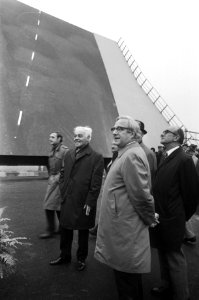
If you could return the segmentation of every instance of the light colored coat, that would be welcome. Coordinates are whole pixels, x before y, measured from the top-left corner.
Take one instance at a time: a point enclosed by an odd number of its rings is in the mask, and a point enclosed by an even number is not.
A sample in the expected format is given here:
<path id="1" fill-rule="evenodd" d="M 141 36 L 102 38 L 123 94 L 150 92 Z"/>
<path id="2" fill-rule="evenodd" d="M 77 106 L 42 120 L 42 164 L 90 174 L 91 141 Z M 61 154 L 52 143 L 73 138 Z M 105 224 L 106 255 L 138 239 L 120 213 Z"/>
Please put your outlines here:
<path id="1" fill-rule="evenodd" d="M 150 173 L 148 161 L 144 152 L 137 142 L 132 142 L 118 152 L 118 156 L 111 167 L 104 184 L 100 214 L 98 232 L 95 253 L 95 258 L 101 262 L 119 271 L 130 273 L 145 273 L 150 272 L 151 262 L 151 258 L 149 238 L 148 226 L 154 222 L 154 203 L 153 198 L 150 193 Z"/>
<path id="2" fill-rule="evenodd" d="M 45 196 L 43 203 L 43 208 L 46 210 L 53 210 L 60 211 L 61 203 L 62 200 L 60 191 L 59 186 L 60 171 L 63 166 L 63 161 L 66 153 L 69 149 L 65 146 L 61 144 L 59 144 L 55 149 L 51 151 L 49 155 L 48 166 L 49 177 L 48 182 L 47 188 Z"/>

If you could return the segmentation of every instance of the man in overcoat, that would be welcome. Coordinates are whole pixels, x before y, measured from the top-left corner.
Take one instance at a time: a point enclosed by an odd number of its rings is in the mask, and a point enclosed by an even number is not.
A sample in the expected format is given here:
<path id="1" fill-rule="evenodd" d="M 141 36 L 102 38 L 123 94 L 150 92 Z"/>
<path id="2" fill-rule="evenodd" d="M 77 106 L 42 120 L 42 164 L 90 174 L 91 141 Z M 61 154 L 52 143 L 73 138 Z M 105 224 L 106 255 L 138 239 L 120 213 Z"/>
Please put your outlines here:
<path id="1" fill-rule="evenodd" d="M 150 170 L 147 158 L 143 150 L 137 141 L 140 134 L 139 126 L 137 122 L 128 116 L 118 117 L 114 126 L 112 129 L 114 142 L 118 147 L 118 155 L 111 166 L 104 183 L 100 213 L 95 253 L 95 258 L 101 262 L 111 267 L 114 271 L 115 278 L 119 296 L 119 299 L 139 300 L 143 299 L 141 274 L 150 272 L 151 264 L 151 257 L 148 227 L 155 223 L 154 203 L 153 198 L 150 192 L 151 184 Z"/>
<path id="2" fill-rule="evenodd" d="M 169 294 L 168 299 L 172 298 L 174 300 L 189 300 L 189 292 L 187 278 L 187 268 L 185 256 L 181 248 L 184 236 L 185 228 L 185 222 L 190 219 L 196 210 L 197 205 L 199 198 L 199 188 L 196 171 L 192 158 L 187 155 L 183 150 L 181 146 L 183 142 L 184 136 L 183 130 L 175 126 L 171 126 L 161 134 L 161 142 L 164 146 L 166 151 L 165 159 L 160 162 L 153 187 L 153 192 L 155 203 L 155 207 L 156 211 L 159 215 L 159 224 L 151 231 L 154 231 L 155 240 L 159 255 L 161 275 L 163 282 L 163 286 L 153 288 L 152 293 L 156 295 Z"/>
<path id="3" fill-rule="evenodd" d="M 152 184 L 154 179 L 155 178 L 155 174 L 157 169 L 157 161 L 155 153 L 144 144 L 143 139 L 144 135 L 148 134 L 147 133 L 146 129 L 145 131 L 145 126 L 143 122 L 139 120 L 135 120 L 137 121 L 141 131 L 141 134 L 139 138 L 138 137 L 138 141 L 140 145 L 144 151 L 147 157 L 150 169 L 151 175 Z"/>
<path id="4" fill-rule="evenodd" d="M 95 222 L 96 204 L 100 191 L 102 180 L 104 164 L 102 155 L 96 152 L 91 148 L 90 143 L 92 135 L 92 129 L 89 127 L 76 127 L 74 130 L 74 140 L 75 148 L 67 152 L 65 157 L 63 174 L 60 179 L 60 189 L 63 200 L 61 206 L 60 224 L 61 228 L 60 247 L 61 252 L 58 258 L 50 262 L 50 265 L 57 265 L 71 262 L 71 250 L 73 238 L 73 231 L 78 229 L 78 247 L 76 255 L 77 257 L 77 270 L 81 271 L 81 270 L 85 269 L 86 263 L 85 263 L 88 253 L 88 245 L 89 229 L 95 226 Z"/>
<path id="5" fill-rule="evenodd" d="M 61 197 L 59 186 L 60 171 L 63 165 L 64 157 L 69 148 L 62 144 L 63 140 L 62 134 L 58 132 L 52 132 L 49 137 L 49 142 L 52 147 L 49 155 L 48 162 L 48 171 L 49 175 L 47 188 L 44 200 L 43 205 L 45 212 L 47 224 L 46 232 L 42 233 L 39 237 L 42 239 L 51 238 L 56 231 L 55 226 L 55 211 L 59 221 L 60 217 Z"/>

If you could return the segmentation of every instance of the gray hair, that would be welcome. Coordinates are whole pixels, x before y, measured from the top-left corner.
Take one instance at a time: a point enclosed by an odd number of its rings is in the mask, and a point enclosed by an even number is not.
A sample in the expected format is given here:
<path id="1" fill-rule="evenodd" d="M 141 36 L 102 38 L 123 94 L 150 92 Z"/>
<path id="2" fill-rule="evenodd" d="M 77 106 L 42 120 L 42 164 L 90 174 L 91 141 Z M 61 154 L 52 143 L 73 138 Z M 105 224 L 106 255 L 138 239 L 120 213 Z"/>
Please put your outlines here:
<path id="1" fill-rule="evenodd" d="M 91 128 L 88 126 L 76 126 L 74 129 L 74 134 L 76 130 L 80 130 L 84 132 L 89 141 L 91 141 L 92 135 L 92 128 Z"/>
<path id="2" fill-rule="evenodd" d="M 135 121 L 132 117 L 128 116 L 118 116 L 116 119 L 116 121 L 121 120 L 121 119 L 126 120 L 128 121 L 128 125 L 126 126 L 130 129 L 129 130 L 135 133 L 135 139 L 138 140 L 139 140 L 141 136 L 141 132 L 140 127 L 137 121 Z"/>

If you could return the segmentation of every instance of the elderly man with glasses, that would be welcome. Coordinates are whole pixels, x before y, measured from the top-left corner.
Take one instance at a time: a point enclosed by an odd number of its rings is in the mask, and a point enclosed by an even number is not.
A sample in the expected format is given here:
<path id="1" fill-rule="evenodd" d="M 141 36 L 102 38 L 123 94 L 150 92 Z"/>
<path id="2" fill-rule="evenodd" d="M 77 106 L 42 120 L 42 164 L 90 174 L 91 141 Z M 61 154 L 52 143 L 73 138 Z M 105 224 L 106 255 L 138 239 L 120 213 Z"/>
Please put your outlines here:
<path id="1" fill-rule="evenodd" d="M 118 147 L 118 155 L 111 166 L 104 183 L 98 229 L 95 253 L 95 258 L 101 262 L 111 267 L 114 271 L 116 283 L 119 295 L 119 299 L 129 299 L 139 300 L 143 299 L 141 274 L 150 272 L 151 262 L 151 258 L 148 227 L 156 225 L 153 197 L 150 192 L 150 170 L 146 155 L 137 141 L 141 133 L 138 123 L 127 115 L 123 117 L 118 117 L 114 126 L 111 130 L 113 134 L 113 141 Z"/>
<path id="2" fill-rule="evenodd" d="M 152 289 L 152 293 L 157 296 L 167 295 L 168 299 L 179 300 L 189 300 L 189 293 L 187 277 L 187 267 L 185 257 L 181 247 L 183 242 L 185 227 L 185 222 L 193 215 L 196 210 L 197 204 L 199 197 L 199 189 L 196 171 L 192 158 L 187 155 L 183 150 L 181 146 L 183 144 L 184 136 L 183 130 L 176 126 L 171 126 L 161 134 L 161 144 L 164 145 L 166 153 L 164 160 L 161 161 L 158 167 L 153 187 L 153 194 L 155 202 L 155 207 L 156 211 L 159 215 L 159 224 L 152 231 L 152 236 L 155 240 L 159 255 L 161 275 L 163 283 L 162 287 L 156 287 Z"/>

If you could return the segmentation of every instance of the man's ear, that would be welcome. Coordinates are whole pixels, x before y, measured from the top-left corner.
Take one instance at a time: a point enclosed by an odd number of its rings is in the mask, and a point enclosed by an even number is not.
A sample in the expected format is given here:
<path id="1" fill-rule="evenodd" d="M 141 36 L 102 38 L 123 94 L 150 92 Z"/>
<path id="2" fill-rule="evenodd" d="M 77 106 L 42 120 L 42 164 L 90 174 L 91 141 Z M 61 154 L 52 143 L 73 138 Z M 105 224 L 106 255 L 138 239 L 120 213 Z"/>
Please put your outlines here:
<path id="1" fill-rule="evenodd" d="M 133 139 L 135 136 L 135 132 L 133 131 L 130 132 L 132 137 Z"/>
<path id="2" fill-rule="evenodd" d="M 173 136 L 177 139 L 175 140 L 178 141 L 180 140 L 180 136 L 178 135 Z"/>

